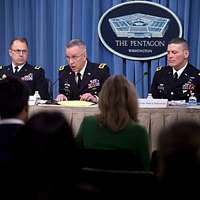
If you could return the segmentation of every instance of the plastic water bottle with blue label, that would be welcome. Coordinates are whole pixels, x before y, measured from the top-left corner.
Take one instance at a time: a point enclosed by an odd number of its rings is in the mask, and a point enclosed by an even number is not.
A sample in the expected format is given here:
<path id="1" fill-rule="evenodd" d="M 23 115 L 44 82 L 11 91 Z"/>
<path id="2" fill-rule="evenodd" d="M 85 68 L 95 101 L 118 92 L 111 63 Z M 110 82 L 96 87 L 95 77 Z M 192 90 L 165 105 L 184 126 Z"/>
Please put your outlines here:
<path id="1" fill-rule="evenodd" d="M 191 105 L 197 105 L 197 99 L 194 94 L 195 93 L 191 93 L 190 98 L 189 96 L 188 104 Z"/>

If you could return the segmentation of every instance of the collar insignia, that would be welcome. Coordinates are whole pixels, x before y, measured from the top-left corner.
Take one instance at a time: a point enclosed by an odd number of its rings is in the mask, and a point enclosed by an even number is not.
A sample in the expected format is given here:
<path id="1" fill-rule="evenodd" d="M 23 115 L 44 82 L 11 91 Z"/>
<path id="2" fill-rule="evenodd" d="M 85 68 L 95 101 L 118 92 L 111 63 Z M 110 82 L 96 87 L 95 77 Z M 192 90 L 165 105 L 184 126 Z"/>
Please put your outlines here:
<path id="1" fill-rule="evenodd" d="M 42 67 L 39 65 L 35 65 L 34 69 L 38 70 L 39 69 Z"/>
<path id="2" fill-rule="evenodd" d="M 59 68 L 59 71 L 63 71 L 65 67 L 65 65 L 61 65 Z"/>
<path id="3" fill-rule="evenodd" d="M 99 64 L 98 68 L 101 69 L 102 69 L 108 64 L 102 63 L 100 64 Z"/>

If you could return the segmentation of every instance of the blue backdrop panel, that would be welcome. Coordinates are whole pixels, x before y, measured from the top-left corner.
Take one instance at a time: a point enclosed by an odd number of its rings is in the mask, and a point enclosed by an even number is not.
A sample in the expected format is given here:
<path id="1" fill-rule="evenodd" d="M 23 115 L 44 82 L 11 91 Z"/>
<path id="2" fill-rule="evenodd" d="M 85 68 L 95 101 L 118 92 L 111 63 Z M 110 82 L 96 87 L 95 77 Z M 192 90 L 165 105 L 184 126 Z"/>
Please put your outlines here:
<path id="1" fill-rule="evenodd" d="M 0 64 L 6 65 L 10 63 L 10 59 L 8 53 L 8 48 L 10 40 L 15 36 L 20 35 L 27 37 L 30 47 L 29 62 L 32 64 L 38 64 L 42 65 L 46 72 L 46 76 L 54 82 L 58 77 L 57 71 L 59 66 L 65 64 L 64 51 L 65 44 L 72 38 L 80 38 L 85 41 L 88 49 L 88 56 L 91 61 L 96 62 L 103 62 L 109 65 L 112 74 L 124 74 L 128 79 L 136 84 L 138 96 L 142 97 L 146 96 L 149 90 L 151 82 L 157 66 L 166 64 L 166 56 L 156 60 L 144 61 L 134 61 L 123 59 L 109 52 L 101 43 L 98 37 L 97 30 L 98 22 L 103 13 L 108 9 L 115 5 L 125 2 L 125 0 L 27 0 L 0 0 L 0 53 Z M 200 69 L 200 42 L 200 17 L 199 12 L 200 4 L 199 0 L 152 0 L 172 10 L 179 18 L 183 26 L 183 30 L 184 38 L 188 40 L 190 47 L 190 62 Z M 57 82 L 54 87 L 54 95 L 56 95 L 58 90 Z M 144 72 L 148 72 L 148 75 L 143 76 Z"/>

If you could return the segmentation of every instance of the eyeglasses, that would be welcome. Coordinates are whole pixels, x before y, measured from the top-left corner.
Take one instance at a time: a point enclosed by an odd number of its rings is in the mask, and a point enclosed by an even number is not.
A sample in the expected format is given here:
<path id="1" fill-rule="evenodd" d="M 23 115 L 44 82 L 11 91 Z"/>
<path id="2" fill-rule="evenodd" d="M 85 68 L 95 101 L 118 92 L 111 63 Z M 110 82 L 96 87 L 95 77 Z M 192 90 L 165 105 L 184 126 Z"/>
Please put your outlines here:
<path id="1" fill-rule="evenodd" d="M 80 55 L 69 57 L 70 56 L 65 56 L 65 57 L 68 61 L 71 60 L 78 61 L 80 58 L 85 52 L 84 50 Z"/>
<path id="2" fill-rule="evenodd" d="M 28 50 L 14 49 L 10 49 L 18 55 L 22 53 L 23 54 L 27 54 L 28 52 Z"/>

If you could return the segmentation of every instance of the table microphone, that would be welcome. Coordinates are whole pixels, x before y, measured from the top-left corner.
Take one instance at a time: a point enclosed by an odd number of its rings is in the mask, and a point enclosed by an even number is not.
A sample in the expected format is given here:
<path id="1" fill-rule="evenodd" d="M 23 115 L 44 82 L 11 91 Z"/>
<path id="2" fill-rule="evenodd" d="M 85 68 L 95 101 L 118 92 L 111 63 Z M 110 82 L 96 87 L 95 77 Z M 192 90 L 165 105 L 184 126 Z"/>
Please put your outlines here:
<path id="1" fill-rule="evenodd" d="M 56 79 L 52 84 L 52 89 L 56 84 L 64 75 L 64 73 Z M 65 67 L 65 66 L 64 65 L 64 67 Z"/>
<path id="2" fill-rule="evenodd" d="M 53 90 L 53 88 L 57 83 L 64 75 L 66 73 L 64 73 L 60 76 L 52 83 L 51 87 Z M 51 99 L 46 102 L 46 104 L 54 104 L 59 105 L 55 99 L 54 100 L 52 96 Z M 64 65 L 64 67 L 65 67 L 65 66 Z"/>

